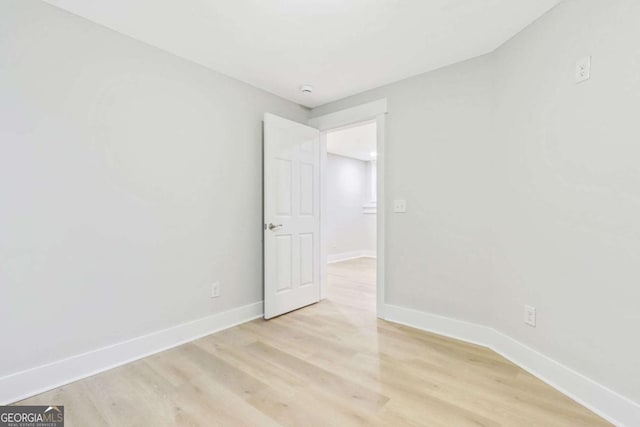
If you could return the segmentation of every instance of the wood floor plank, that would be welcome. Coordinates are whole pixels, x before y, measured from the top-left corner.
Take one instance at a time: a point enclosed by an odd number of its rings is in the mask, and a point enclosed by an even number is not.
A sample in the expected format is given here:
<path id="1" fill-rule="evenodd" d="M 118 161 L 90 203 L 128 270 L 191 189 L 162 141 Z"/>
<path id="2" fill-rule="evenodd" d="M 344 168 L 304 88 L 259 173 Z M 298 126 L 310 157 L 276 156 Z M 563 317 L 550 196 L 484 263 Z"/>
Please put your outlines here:
<path id="1" fill-rule="evenodd" d="M 329 299 L 269 321 L 257 320 L 241 325 L 28 399 L 18 404 L 64 404 L 68 426 L 401 426 L 415 427 L 516 426 L 575 427 L 608 426 L 607 422 L 533 376 L 489 349 L 377 319 L 375 315 L 375 260 L 363 258 L 329 265 Z"/>

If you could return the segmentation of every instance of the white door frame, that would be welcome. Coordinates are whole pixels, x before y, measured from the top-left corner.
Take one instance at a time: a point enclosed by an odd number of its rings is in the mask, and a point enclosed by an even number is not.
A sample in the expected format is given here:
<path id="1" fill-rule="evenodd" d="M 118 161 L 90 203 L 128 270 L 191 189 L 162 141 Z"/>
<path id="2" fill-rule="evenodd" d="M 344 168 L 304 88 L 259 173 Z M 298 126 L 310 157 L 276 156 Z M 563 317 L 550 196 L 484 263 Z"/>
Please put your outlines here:
<path id="1" fill-rule="evenodd" d="M 326 168 L 327 150 L 326 137 L 327 131 L 367 121 L 375 120 L 377 133 L 377 180 L 376 184 L 377 192 L 377 223 L 376 250 L 377 256 L 376 305 L 377 317 L 384 318 L 385 294 L 385 210 L 386 207 L 384 178 L 385 174 L 385 120 L 387 112 L 387 101 L 385 97 L 379 100 L 310 119 L 307 124 L 320 130 L 321 134 L 320 140 L 321 148 L 320 171 L 321 223 L 320 240 L 321 250 L 321 286 L 321 299 L 326 298 L 328 285 L 327 268 L 328 243 L 327 232 L 327 209 Z"/>

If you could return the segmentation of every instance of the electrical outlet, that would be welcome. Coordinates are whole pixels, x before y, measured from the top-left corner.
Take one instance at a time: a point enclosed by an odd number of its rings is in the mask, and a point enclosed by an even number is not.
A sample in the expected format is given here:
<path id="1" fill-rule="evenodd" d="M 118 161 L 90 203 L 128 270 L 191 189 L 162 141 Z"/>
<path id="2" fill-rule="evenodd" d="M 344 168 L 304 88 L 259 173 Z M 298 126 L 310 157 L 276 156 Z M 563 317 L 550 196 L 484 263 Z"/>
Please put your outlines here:
<path id="1" fill-rule="evenodd" d="M 525 305 L 524 310 L 524 323 L 532 327 L 536 327 L 536 308 L 531 306 Z"/>
<path id="2" fill-rule="evenodd" d="M 211 298 L 216 298 L 220 296 L 220 282 L 216 282 L 211 285 Z"/>
<path id="3" fill-rule="evenodd" d="M 393 212 L 396 213 L 405 213 L 406 211 L 406 200 L 394 200 L 393 205 Z"/>
<path id="4" fill-rule="evenodd" d="M 587 56 L 582 58 L 576 62 L 575 77 L 576 83 L 580 83 L 590 79 L 591 61 L 591 56 Z"/>

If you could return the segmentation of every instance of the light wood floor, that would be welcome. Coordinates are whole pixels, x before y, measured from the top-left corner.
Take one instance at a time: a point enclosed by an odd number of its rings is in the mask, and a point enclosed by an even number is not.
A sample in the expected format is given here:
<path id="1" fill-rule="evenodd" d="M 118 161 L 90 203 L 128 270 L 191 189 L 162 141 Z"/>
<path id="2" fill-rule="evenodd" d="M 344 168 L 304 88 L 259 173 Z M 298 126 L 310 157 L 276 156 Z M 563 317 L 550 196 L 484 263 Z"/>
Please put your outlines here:
<path id="1" fill-rule="evenodd" d="M 490 350 L 375 319 L 375 266 L 373 260 L 362 259 L 330 265 L 330 299 L 271 321 L 256 320 L 20 402 L 24 404 L 64 404 L 68 426 L 153 426 L 176 425 L 209 426 L 455 426 L 600 426 L 608 423 Z"/>

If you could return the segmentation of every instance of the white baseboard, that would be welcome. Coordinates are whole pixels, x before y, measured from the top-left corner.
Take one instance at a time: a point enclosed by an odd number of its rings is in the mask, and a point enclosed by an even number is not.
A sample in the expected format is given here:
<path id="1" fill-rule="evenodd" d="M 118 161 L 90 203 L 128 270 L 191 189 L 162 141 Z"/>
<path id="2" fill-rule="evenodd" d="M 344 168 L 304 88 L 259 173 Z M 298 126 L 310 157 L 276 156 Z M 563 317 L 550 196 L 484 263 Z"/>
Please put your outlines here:
<path id="1" fill-rule="evenodd" d="M 640 405 L 583 375 L 490 327 L 387 304 L 384 308 L 385 319 L 394 322 L 488 347 L 619 427 L 640 425 Z M 263 313 L 263 302 L 258 302 L 159 331 L 0 378 L 0 405 L 6 405 L 168 349 L 233 326 L 261 317 Z"/>
<path id="2" fill-rule="evenodd" d="M 376 258 L 376 250 L 360 250 L 356 251 L 347 252 L 336 254 L 331 254 L 327 256 L 327 263 L 333 263 L 345 261 L 355 259 L 366 257 L 372 258 Z"/>
<path id="3" fill-rule="evenodd" d="M 640 425 L 640 404 L 633 401 L 583 375 L 537 351 L 490 327 L 387 304 L 384 308 L 384 316 L 386 320 L 487 347 L 518 365 L 548 384 L 612 423 L 620 427 Z"/>
<path id="4" fill-rule="evenodd" d="M 227 328 L 261 317 L 263 313 L 263 302 L 258 302 L 182 324 L 64 359 L 9 375 L 0 378 L 0 405 L 6 405 L 96 374 L 171 348 Z"/>
<path id="5" fill-rule="evenodd" d="M 373 258 L 377 258 L 377 252 L 374 250 L 363 250 L 362 253 L 362 257 Z"/>

